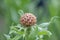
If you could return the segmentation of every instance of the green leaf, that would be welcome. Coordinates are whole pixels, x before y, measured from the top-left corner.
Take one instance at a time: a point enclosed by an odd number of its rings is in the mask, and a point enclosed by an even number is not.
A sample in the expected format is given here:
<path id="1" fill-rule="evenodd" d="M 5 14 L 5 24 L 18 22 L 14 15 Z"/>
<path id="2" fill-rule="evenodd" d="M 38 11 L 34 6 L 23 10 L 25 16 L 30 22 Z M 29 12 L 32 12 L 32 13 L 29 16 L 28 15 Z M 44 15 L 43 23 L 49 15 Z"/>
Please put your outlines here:
<path id="1" fill-rule="evenodd" d="M 21 38 L 23 36 L 21 35 L 17 35 L 12 39 L 10 40 L 17 40 Z"/>
<path id="2" fill-rule="evenodd" d="M 10 35 L 8 35 L 4 34 L 4 36 L 8 39 L 6 40 L 10 40 L 10 38 L 11 40 Z"/>
<path id="3" fill-rule="evenodd" d="M 51 32 L 46 30 L 41 30 L 43 31 L 38 32 L 38 35 L 48 35 L 49 37 L 53 34 Z"/>
<path id="4" fill-rule="evenodd" d="M 41 23 L 39 26 L 43 28 L 48 27 L 49 26 L 49 22 L 45 22 L 47 23 Z"/>
<path id="5" fill-rule="evenodd" d="M 60 19 L 60 17 L 59 16 L 55 16 L 51 18 L 50 23 L 50 24 L 54 22 L 56 18 L 57 19 Z"/>
<path id="6" fill-rule="evenodd" d="M 16 31 L 12 30 L 10 30 L 9 34 L 16 33 Z"/>
<path id="7" fill-rule="evenodd" d="M 16 33 L 21 35 L 25 33 L 22 31 L 19 31 Z"/>

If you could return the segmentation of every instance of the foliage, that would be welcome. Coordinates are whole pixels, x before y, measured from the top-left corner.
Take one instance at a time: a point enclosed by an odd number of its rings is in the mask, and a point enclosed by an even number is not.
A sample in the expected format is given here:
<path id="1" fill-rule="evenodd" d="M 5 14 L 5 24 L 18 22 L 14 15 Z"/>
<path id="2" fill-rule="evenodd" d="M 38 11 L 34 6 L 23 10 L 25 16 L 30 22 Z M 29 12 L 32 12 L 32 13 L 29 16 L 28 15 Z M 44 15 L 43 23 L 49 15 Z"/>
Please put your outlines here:
<path id="1" fill-rule="evenodd" d="M 10 31 L 8 35 L 4 35 L 7 37 L 7 40 L 20 40 L 18 39 L 23 40 L 43 40 L 43 36 L 46 35 L 48 35 L 50 38 L 50 35 L 52 35 L 50 31 L 49 31 L 45 28 L 41 28 L 42 26 L 41 27 L 37 25 L 33 25 L 35 26 L 31 27 L 31 29 L 29 28 L 25 28 L 20 26 L 22 25 L 18 24 L 17 26 L 11 26 Z"/>
<path id="2" fill-rule="evenodd" d="M 18 24 L 17 26 L 11 26 L 10 31 L 8 35 L 5 35 L 7 39 L 8 40 L 43 40 L 44 35 L 46 35 L 50 37 L 52 35 L 51 32 L 46 29 L 42 28 L 41 28 L 37 25 L 34 26 L 30 28 L 25 28 L 20 26 L 22 25 Z"/>

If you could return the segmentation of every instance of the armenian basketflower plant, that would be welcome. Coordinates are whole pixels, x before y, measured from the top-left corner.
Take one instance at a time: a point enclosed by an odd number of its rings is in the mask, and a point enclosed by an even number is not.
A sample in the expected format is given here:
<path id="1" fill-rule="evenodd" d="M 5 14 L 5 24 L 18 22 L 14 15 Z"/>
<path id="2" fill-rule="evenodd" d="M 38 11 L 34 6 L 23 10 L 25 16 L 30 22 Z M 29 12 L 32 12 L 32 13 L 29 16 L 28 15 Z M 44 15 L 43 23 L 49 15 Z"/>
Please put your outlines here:
<path id="1" fill-rule="evenodd" d="M 5 33 L 4 35 L 7 39 L 8 40 L 45 40 L 43 39 L 45 35 L 48 36 L 47 38 L 51 36 L 52 34 L 48 29 L 48 27 L 51 22 L 52 21 L 48 22 L 39 24 L 35 23 L 37 22 L 37 18 L 34 14 L 30 13 L 25 13 L 21 10 L 19 11 L 20 17 L 19 24 L 10 26 L 10 29 L 9 34 L 6 35 Z"/>

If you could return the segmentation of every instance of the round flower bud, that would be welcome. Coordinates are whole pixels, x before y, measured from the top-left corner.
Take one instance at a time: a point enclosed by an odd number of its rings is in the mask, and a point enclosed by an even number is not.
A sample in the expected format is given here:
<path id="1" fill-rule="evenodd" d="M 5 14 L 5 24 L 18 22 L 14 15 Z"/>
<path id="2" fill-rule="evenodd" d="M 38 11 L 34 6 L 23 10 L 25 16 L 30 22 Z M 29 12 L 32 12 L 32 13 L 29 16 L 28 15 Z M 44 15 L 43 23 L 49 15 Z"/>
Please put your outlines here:
<path id="1" fill-rule="evenodd" d="M 36 18 L 33 14 L 29 13 L 25 13 L 25 14 L 21 16 L 20 21 L 21 24 L 25 26 L 30 26 L 35 24 L 36 22 Z"/>

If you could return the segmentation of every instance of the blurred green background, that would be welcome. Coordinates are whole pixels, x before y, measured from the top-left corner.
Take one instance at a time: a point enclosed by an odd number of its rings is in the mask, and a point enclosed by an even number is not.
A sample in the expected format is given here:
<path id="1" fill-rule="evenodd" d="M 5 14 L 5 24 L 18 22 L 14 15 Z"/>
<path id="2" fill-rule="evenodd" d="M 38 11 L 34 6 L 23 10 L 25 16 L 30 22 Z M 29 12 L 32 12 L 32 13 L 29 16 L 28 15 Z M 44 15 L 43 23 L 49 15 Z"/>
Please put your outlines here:
<path id="1" fill-rule="evenodd" d="M 19 16 L 18 12 L 19 10 L 23 10 L 25 13 L 29 12 L 35 14 L 37 17 L 37 24 L 39 24 L 45 22 L 49 22 L 53 16 L 59 16 L 60 18 L 60 0 L 0 0 L 0 40 L 6 40 L 3 34 L 8 34 L 9 28 L 9 27 L 13 22 L 15 25 L 19 23 Z M 60 40 L 60 19 L 54 19 L 54 22 L 53 20 L 52 24 L 49 25 L 49 29 L 52 33 L 53 34 L 50 38 L 44 39 L 47 40 Z"/>

